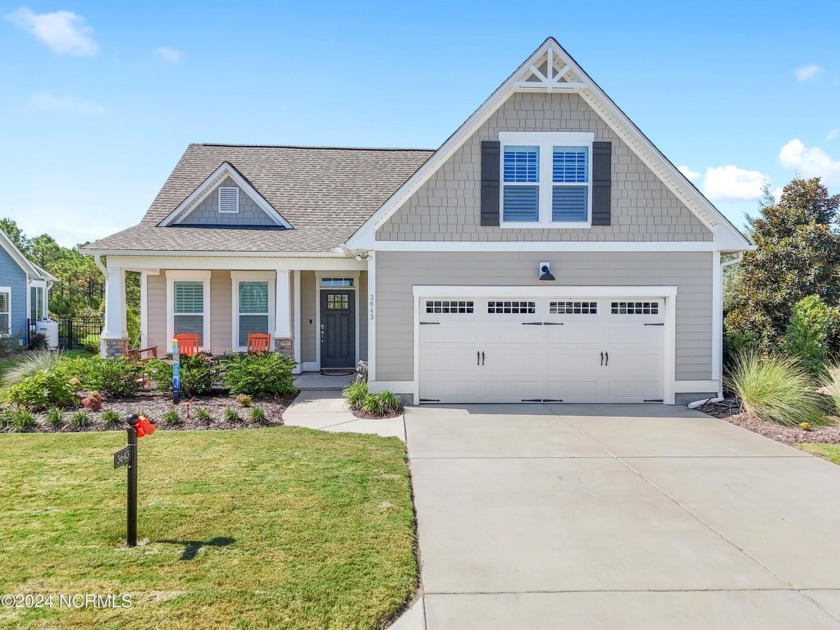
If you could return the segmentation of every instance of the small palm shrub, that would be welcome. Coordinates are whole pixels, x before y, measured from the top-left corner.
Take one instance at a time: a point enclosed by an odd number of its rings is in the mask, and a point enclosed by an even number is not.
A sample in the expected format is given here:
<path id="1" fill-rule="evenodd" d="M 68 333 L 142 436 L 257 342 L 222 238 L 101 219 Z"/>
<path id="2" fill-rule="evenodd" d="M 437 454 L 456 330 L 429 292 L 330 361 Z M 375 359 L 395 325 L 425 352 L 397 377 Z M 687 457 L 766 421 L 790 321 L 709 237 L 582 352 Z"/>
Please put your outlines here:
<path id="1" fill-rule="evenodd" d="M 171 409 L 163 414 L 161 419 L 163 424 L 167 426 L 175 426 L 180 425 L 182 421 L 180 416 L 177 410 Z"/>
<path id="2" fill-rule="evenodd" d="M 69 423 L 69 426 L 74 429 L 82 429 L 88 427 L 90 423 L 90 418 L 88 412 L 84 410 L 78 410 L 71 415 Z"/>
<path id="3" fill-rule="evenodd" d="M 231 395 L 246 394 L 256 399 L 274 395 L 292 394 L 296 392 L 293 382 L 294 378 L 292 373 L 295 363 L 293 359 L 280 353 L 270 352 L 248 353 L 227 355 L 222 361 L 224 366 L 223 384 L 229 390 Z"/>
<path id="4" fill-rule="evenodd" d="M 195 413 L 196 420 L 205 424 L 210 424 L 212 421 L 212 416 L 207 410 L 202 408 L 198 408 Z"/>
<path id="5" fill-rule="evenodd" d="M 255 406 L 250 409 L 250 419 L 252 423 L 259 424 L 265 424 L 268 420 L 266 415 L 263 409 L 259 406 Z"/>
<path id="6" fill-rule="evenodd" d="M 102 421 L 105 426 L 109 428 L 113 428 L 117 427 L 122 423 L 122 419 L 119 413 L 112 409 L 106 409 L 102 414 Z"/>
<path id="7" fill-rule="evenodd" d="M 232 423 L 238 422 L 240 420 L 239 415 L 236 409 L 232 408 L 225 408 L 222 414 L 222 418 L 225 422 Z"/>
<path id="8" fill-rule="evenodd" d="M 63 422 L 63 412 L 60 408 L 52 407 L 47 411 L 46 416 L 47 423 L 53 428 L 57 428 L 61 426 Z"/>
<path id="9" fill-rule="evenodd" d="M 60 352 L 51 352 L 48 350 L 40 350 L 30 354 L 4 371 L 0 383 L 4 388 L 13 386 L 29 376 L 38 372 L 51 370 L 57 367 L 61 360 L 62 356 Z"/>
<path id="10" fill-rule="evenodd" d="M 376 416 L 396 415 L 404 410 L 404 403 L 398 395 L 388 391 L 373 394 L 369 393 L 366 381 L 359 381 L 349 385 L 342 391 L 349 407 L 356 412 L 362 412 Z"/>
<path id="11" fill-rule="evenodd" d="M 779 354 L 763 355 L 755 351 L 742 351 L 736 355 L 732 364 L 724 377 L 724 385 L 737 396 L 744 410 L 760 419 L 774 422 L 788 426 L 795 426 L 805 422 L 815 425 L 825 424 L 827 420 L 823 411 L 822 401 L 813 388 L 810 374 L 795 358 Z"/>
<path id="12" fill-rule="evenodd" d="M 33 429 L 37 426 L 36 418 L 32 412 L 26 409 L 19 409 L 13 413 L 11 420 L 11 427 L 14 431 L 21 432 L 29 431 Z"/>
<path id="13" fill-rule="evenodd" d="M 348 405 L 352 409 L 361 409 L 365 399 L 368 395 L 368 387 L 366 381 L 360 381 L 349 384 L 345 387 L 343 393 Z"/>
<path id="14" fill-rule="evenodd" d="M 361 406 L 361 410 L 371 415 L 380 416 L 384 415 L 384 405 L 381 397 L 377 394 L 368 394 L 363 401 Z"/>
<path id="15" fill-rule="evenodd" d="M 383 409 L 386 414 L 394 414 L 404 412 L 404 404 L 401 397 L 389 391 L 385 391 L 377 394 L 380 398 Z"/>

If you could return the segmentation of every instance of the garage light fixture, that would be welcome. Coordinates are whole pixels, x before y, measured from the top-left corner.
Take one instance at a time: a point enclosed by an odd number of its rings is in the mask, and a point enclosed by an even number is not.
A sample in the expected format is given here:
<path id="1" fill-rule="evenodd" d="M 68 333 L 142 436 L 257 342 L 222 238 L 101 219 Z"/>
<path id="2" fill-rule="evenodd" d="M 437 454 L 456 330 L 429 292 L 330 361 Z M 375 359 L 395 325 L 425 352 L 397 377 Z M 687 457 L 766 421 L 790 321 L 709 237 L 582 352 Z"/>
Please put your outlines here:
<path id="1" fill-rule="evenodd" d="M 555 281 L 555 275 L 551 274 L 549 262 L 539 262 L 539 281 Z"/>

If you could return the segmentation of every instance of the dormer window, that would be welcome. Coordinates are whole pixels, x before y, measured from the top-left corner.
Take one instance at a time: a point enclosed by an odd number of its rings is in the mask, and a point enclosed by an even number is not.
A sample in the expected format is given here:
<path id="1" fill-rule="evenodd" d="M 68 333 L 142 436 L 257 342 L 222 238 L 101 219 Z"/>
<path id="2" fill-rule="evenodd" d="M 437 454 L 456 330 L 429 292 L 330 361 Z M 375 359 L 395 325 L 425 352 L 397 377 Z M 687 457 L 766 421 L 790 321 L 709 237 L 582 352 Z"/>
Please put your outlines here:
<path id="1" fill-rule="evenodd" d="M 239 187 L 219 187 L 219 213 L 239 213 Z"/>
<path id="2" fill-rule="evenodd" d="M 589 227 L 591 223 L 591 158 L 594 133 L 558 132 L 543 133 L 501 132 L 500 136 L 501 152 L 501 225 L 507 227 Z"/>

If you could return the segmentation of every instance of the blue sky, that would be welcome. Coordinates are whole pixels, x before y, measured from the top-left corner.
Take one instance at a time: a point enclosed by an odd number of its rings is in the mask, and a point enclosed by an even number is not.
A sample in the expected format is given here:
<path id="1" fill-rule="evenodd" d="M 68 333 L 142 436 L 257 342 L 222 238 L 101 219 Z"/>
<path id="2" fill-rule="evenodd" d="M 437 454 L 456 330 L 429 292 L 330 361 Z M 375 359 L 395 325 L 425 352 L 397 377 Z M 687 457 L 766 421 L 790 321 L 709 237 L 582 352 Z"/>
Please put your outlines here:
<path id="1" fill-rule="evenodd" d="M 836 35 L 840 4 L 825 1 L 794 11 L 789 2 L 739 3 L 593 2 L 580 9 L 554 2 L 531 2 L 512 13 L 510 2 L 270 2 L 88 2 L 58 0 L 54 2 L 0 3 L 0 147 L 1 216 L 15 218 L 30 235 L 49 231 L 65 246 L 103 236 L 137 223 L 189 142 L 363 146 L 438 147 L 548 35 L 553 35 L 673 162 L 689 168 L 696 184 L 739 226 L 744 211 L 755 211 L 762 181 L 776 191 L 796 174 L 822 177 L 834 193 L 840 190 L 840 39 Z"/>

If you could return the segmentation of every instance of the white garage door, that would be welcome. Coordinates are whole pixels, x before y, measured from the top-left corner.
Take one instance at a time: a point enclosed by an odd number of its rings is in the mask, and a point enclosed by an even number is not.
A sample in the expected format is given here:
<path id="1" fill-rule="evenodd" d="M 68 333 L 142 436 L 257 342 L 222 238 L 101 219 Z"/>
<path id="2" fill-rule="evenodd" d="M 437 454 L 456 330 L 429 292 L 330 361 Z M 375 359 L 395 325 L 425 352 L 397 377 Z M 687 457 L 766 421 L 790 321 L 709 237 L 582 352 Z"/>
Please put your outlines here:
<path id="1" fill-rule="evenodd" d="M 663 400 L 664 350 L 664 300 L 648 298 L 540 298 L 420 299 L 419 375 L 420 401 L 460 403 L 477 402 L 653 402 Z"/>

